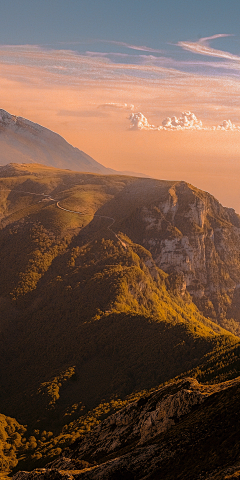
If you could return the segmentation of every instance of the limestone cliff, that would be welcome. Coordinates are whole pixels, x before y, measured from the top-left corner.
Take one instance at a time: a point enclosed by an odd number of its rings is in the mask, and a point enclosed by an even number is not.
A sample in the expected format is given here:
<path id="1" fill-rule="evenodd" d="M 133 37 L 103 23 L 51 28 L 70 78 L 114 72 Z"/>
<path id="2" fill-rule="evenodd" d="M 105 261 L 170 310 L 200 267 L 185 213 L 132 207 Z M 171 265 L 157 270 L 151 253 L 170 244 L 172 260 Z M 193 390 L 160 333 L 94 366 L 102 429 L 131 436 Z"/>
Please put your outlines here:
<path id="1" fill-rule="evenodd" d="M 163 188 L 161 184 L 155 186 L 155 196 L 153 201 L 147 202 L 134 211 L 131 216 L 121 224 L 128 235 L 150 251 L 157 266 L 167 273 L 178 275 L 178 290 L 181 295 L 188 291 L 197 305 L 206 315 L 221 323 L 226 318 L 231 318 L 240 322 L 240 311 L 238 307 L 240 300 L 240 256 L 239 252 L 240 234 L 240 216 L 232 209 L 223 207 L 213 196 L 194 187 L 184 182 L 169 182 L 169 188 Z"/>

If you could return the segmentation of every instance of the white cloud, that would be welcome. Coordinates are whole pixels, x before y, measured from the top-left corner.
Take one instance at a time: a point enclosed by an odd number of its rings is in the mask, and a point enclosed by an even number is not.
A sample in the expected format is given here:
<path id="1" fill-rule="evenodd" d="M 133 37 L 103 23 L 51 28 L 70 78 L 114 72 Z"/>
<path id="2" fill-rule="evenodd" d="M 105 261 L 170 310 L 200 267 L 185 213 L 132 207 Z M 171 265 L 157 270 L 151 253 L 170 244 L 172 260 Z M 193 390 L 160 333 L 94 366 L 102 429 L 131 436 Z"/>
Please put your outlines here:
<path id="1" fill-rule="evenodd" d="M 222 124 L 218 125 L 217 130 L 233 131 L 236 130 L 240 131 L 240 127 L 232 123 L 230 119 L 228 120 L 223 120 Z"/>
<path id="2" fill-rule="evenodd" d="M 175 116 L 171 117 L 166 117 L 162 122 L 162 126 L 158 126 L 152 125 L 148 122 L 147 118 L 140 112 L 136 113 L 132 113 L 129 117 L 130 121 L 131 119 L 130 129 L 135 130 L 171 130 L 175 131 L 180 130 L 207 130 L 209 131 L 213 130 L 236 131 L 240 131 L 240 126 L 237 126 L 230 121 L 232 120 L 224 120 L 220 125 L 216 126 L 204 127 L 201 120 L 198 119 L 195 114 L 189 111 L 187 111 L 182 113 L 180 117 Z"/>
<path id="3" fill-rule="evenodd" d="M 153 125 L 150 125 L 148 122 L 147 118 L 140 112 L 136 113 L 132 113 L 129 117 L 129 118 L 131 121 L 130 128 L 134 130 L 155 130 L 159 129 Z"/>
<path id="4" fill-rule="evenodd" d="M 162 125 L 164 129 L 202 129 L 202 123 L 201 121 L 197 119 L 196 115 L 189 111 L 186 112 L 181 113 L 183 114 L 178 119 L 176 116 L 170 117 L 172 118 L 168 117 L 167 118 L 163 120 Z"/>
<path id="5" fill-rule="evenodd" d="M 161 130 L 198 129 L 202 129 L 202 123 L 192 112 L 188 111 L 189 112 L 183 112 L 181 117 L 174 116 L 170 118 L 170 117 L 165 118 L 162 123 L 162 126 L 157 126 L 149 124 L 147 119 L 141 112 L 130 114 L 129 118 L 131 122 L 130 128 L 134 130 Z"/>

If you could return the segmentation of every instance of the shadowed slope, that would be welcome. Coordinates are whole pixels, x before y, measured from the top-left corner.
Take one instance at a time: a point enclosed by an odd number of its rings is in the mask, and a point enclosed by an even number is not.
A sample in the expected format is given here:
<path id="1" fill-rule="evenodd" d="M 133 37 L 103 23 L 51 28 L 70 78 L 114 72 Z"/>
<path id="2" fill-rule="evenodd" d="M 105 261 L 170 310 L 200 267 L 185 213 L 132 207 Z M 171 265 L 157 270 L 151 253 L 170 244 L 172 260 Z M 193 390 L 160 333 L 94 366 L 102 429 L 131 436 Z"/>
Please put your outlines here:
<path id="1" fill-rule="evenodd" d="M 239 438 L 239 405 L 240 391 L 239 377 L 234 380 L 214 386 L 210 385 L 202 385 L 192 378 L 185 378 L 180 381 L 175 381 L 148 394 L 109 417 L 97 426 L 88 434 L 63 452 L 62 456 L 43 470 L 36 470 L 30 473 L 20 472 L 14 476 L 14 480 L 33 480 L 42 474 L 44 479 L 65 478 L 70 473 L 75 480 L 95 480 L 116 479 L 120 480 L 155 479 L 163 478 L 169 480 L 175 479 L 188 480 L 238 478 L 240 461 Z"/>

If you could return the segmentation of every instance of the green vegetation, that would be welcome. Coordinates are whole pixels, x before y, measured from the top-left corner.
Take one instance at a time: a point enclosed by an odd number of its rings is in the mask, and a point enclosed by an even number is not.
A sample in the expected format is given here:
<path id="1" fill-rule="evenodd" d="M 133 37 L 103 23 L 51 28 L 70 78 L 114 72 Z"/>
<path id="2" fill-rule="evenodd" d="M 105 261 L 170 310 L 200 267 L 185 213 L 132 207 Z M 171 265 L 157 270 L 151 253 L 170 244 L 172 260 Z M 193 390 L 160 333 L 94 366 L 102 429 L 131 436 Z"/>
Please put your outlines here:
<path id="1" fill-rule="evenodd" d="M 48 403 L 49 407 L 53 407 L 56 402 L 59 398 L 60 397 L 59 392 L 59 391 L 62 386 L 62 384 L 75 375 L 75 369 L 74 367 L 70 367 L 64 372 L 56 377 L 51 381 L 42 383 L 39 388 L 37 392 L 39 394 L 48 396 L 50 401 Z"/>
<path id="2" fill-rule="evenodd" d="M 232 345 L 225 347 L 220 347 L 206 355 L 203 363 L 186 373 L 188 376 L 196 377 L 199 382 L 212 384 L 221 382 L 235 378 L 240 375 L 240 345 L 238 342 L 236 345 Z"/>
<path id="3" fill-rule="evenodd" d="M 15 419 L 6 416 L 0 413 L 0 471 L 8 473 L 10 471 L 17 465 L 18 461 L 18 457 L 21 457 L 22 453 L 31 447 L 31 438 L 28 443 L 25 437 L 26 428 L 18 423 Z"/>

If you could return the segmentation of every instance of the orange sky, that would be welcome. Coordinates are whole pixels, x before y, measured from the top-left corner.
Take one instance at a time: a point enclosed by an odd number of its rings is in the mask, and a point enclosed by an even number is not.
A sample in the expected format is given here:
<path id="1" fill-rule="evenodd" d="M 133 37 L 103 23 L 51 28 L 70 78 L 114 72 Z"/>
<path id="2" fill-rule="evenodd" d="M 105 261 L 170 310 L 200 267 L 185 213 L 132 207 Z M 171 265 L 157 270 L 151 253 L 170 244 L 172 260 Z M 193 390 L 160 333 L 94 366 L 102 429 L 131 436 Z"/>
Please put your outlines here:
<path id="1" fill-rule="evenodd" d="M 77 59 L 70 52 L 48 53 L 38 50 L 26 53 L 27 61 L 18 63 L 15 59 L 8 63 L 4 60 L 0 65 L 0 107 L 12 114 L 25 117 L 57 132 L 73 145 L 81 149 L 106 166 L 114 169 L 141 172 L 157 178 L 185 180 L 213 194 L 226 206 L 233 207 L 240 213 L 240 132 L 202 131 L 131 131 L 129 127 L 130 104 L 135 105 L 135 111 L 141 111 L 153 125 L 160 125 L 165 116 L 180 115 L 183 110 L 190 110 L 207 124 L 216 125 L 231 113 L 234 122 L 240 112 L 239 107 L 232 100 L 239 92 L 239 84 L 231 80 L 231 89 L 226 87 L 226 79 L 204 77 L 187 75 L 170 69 L 158 69 L 158 79 L 144 78 L 148 73 L 145 67 L 138 67 L 128 72 L 129 67 L 113 66 L 98 59 Z M 56 56 L 61 57 L 55 70 L 47 64 L 50 54 L 56 61 Z M 32 65 L 30 61 L 39 54 L 38 62 L 41 66 Z M 73 72 L 75 68 L 82 69 L 81 77 Z M 71 70 L 64 65 L 66 61 L 71 64 Z M 121 109 L 118 104 L 124 104 Z"/>

